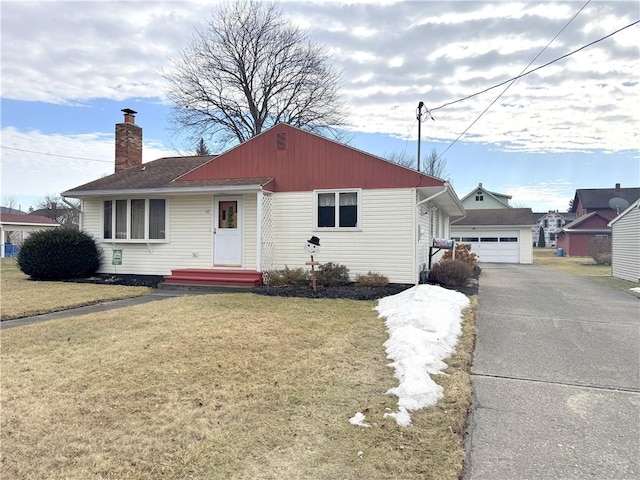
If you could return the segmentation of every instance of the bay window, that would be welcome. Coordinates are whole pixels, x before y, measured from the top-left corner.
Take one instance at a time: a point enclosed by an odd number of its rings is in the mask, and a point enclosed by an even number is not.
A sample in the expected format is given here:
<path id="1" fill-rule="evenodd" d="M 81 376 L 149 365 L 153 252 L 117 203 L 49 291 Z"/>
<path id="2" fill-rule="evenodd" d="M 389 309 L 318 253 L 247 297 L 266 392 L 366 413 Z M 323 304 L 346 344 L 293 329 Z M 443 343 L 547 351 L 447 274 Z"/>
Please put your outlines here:
<path id="1" fill-rule="evenodd" d="M 166 199 L 152 199 L 136 198 L 129 199 L 103 200 L 103 239 L 108 240 L 129 240 L 133 241 L 166 240 Z"/>

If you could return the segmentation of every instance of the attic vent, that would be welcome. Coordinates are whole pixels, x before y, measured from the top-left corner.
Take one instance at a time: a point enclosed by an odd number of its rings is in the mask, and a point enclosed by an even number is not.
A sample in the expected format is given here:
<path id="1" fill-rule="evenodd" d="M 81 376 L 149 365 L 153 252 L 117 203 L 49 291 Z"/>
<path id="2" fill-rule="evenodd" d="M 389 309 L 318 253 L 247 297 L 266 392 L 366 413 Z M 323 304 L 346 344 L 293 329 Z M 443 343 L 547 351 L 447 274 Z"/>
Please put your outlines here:
<path id="1" fill-rule="evenodd" d="M 283 132 L 281 133 L 277 133 L 276 140 L 277 145 L 277 149 L 278 151 L 282 151 L 286 150 L 287 144 L 287 139 L 286 134 L 287 133 Z"/>

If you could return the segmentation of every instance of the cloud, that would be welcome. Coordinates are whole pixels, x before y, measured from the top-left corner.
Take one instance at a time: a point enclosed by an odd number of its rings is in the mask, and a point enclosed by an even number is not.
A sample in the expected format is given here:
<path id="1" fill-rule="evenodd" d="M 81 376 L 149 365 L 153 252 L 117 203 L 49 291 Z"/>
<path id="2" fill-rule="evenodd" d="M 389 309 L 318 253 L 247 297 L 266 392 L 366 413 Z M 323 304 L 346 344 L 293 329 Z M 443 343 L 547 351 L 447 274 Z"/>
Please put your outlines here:
<path id="1" fill-rule="evenodd" d="M 313 38 L 326 45 L 338 68 L 344 72 L 344 93 L 353 130 L 403 137 L 415 121 L 415 108 L 420 99 L 432 109 L 516 76 L 566 24 L 581 5 L 574 3 L 398 2 L 389 4 L 283 2 L 283 11 L 297 24 L 308 28 Z M 212 11 L 207 2 L 4 2 L 2 9 L 3 98 L 73 104 L 98 98 L 117 100 L 158 97 L 164 86 L 160 73 Z M 637 148 L 636 128 L 640 121 L 640 84 L 632 82 L 640 66 L 637 38 L 638 25 L 579 53 L 517 81 L 483 117 L 482 112 L 504 90 L 504 86 L 436 111 L 428 134 L 433 140 L 452 141 L 478 118 L 467 141 L 500 144 L 504 150 L 518 152 L 577 152 L 597 149 L 609 152 L 629 151 Z M 636 20 L 637 8 L 634 2 L 604 2 L 592 2 L 558 37 L 532 67 L 543 64 Z"/>

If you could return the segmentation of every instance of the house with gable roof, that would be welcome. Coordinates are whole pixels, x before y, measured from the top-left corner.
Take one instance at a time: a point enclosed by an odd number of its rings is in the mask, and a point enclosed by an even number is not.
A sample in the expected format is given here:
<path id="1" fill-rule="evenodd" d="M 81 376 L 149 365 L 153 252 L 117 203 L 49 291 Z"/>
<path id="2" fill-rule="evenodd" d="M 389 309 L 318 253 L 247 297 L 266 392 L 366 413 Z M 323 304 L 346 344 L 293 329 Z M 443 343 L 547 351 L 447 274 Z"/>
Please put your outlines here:
<path id="1" fill-rule="evenodd" d="M 488 209 L 513 208 L 509 203 L 512 197 L 508 195 L 490 191 L 483 187 L 483 183 L 479 183 L 477 188 L 474 189 L 460 200 L 465 209 L 465 210 Z"/>
<path id="2" fill-rule="evenodd" d="M 608 224 L 612 231 L 612 276 L 634 282 L 640 282 L 640 197 L 623 211 Z"/>
<path id="3" fill-rule="evenodd" d="M 563 248 L 566 254 L 570 256 L 588 256 L 589 243 L 596 237 L 611 238 L 611 227 L 607 224 L 621 213 L 640 197 L 640 187 L 623 188 L 618 182 L 614 188 L 586 189 L 577 189 L 572 204 L 571 213 L 575 213 L 576 219 L 562 227 L 557 236 L 557 248 Z"/>
<path id="4" fill-rule="evenodd" d="M 21 244 L 30 234 L 41 230 L 60 227 L 60 225 L 47 217 L 28 214 L 23 212 L 17 213 L 4 213 L 7 212 L 16 212 L 16 210 L 3 208 L 0 214 L 0 258 L 16 256 Z"/>
<path id="5" fill-rule="evenodd" d="M 373 271 L 386 275 L 392 283 L 417 284 L 421 271 L 428 262 L 429 247 L 434 238 L 449 237 L 450 219 L 464 216 L 464 208 L 452 187 L 446 182 L 287 124 L 279 124 L 218 156 L 169 157 L 142 164 L 142 130 L 135 122 L 135 111 L 124 109 L 124 122 L 116 124 L 115 173 L 69 190 L 61 195 L 81 200 L 81 229 L 93 235 L 104 252 L 101 273 L 164 275 L 166 283 L 253 285 L 262 283 L 262 272 L 286 267 L 303 267 L 310 257 L 305 248 L 308 238 L 318 237 L 320 245 L 314 260 L 321 262 L 337 262 L 347 266 L 352 276 Z"/>

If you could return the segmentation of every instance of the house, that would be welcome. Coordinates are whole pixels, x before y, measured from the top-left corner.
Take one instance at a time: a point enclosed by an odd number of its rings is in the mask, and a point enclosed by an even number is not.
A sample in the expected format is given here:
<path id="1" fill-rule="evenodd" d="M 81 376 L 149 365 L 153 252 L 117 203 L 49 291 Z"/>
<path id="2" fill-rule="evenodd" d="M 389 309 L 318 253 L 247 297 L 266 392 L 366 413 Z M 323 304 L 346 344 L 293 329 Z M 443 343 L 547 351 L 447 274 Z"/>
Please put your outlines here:
<path id="1" fill-rule="evenodd" d="M 451 235 L 453 240 L 460 243 L 470 244 L 472 252 L 478 255 L 480 262 L 512 263 L 529 264 L 533 263 L 532 227 L 537 223 L 530 208 L 500 208 L 498 209 L 482 209 L 468 210 L 465 217 L 453 221 L 451 225 Z"/>
<path id="2" fill-rule="evenodd" d="M 612 276 L 634 282 L 640 282 L 640 199 L 638 199 L 607 224 L 611 228 L 612 238 Z"/>
<path id="3" fill-rule="evenodd" d="M 45 217 L 32 215 L 21 213 L 20 214 L 10 213 L 5 214 L 4 211 L 0 213 L 0 258 L 16 256 L 18 248 L 22 243 L 31 233 L 44 229 L 60 227 L 60 225 L 50 219 Z"/>
<path id="4" fill-rule="evenodd" d="M 545 238 L 545 245 L 548 247 L 552 247 L 556 246 L 557 234 L 562 227 L 572 221 L 576 219 L 576 214 L 569 212 L 560 212 L 556 210 L 544 213 L 533 213 L 534 217 L 536 220 L 536 224 L 532 229 L 532 235 L 534 246 L 538 246 L 540 228 L 542 228 Z"/>
<path id="5" fill-rule="evenodd" d="M 42 208 L 28 212 L 29 214 L 48 218 L 66 228 L 71 228 L 77 230 L 79 227 L 79 210 L 71 207 L 60 206 L 57 202 L 53 201 L 46 208 Z"/>
<path id="6" fill-rule="evenodd" d="M 612 231 L 607 224 L 640 197 L 640 188 L 636 187 L 630 188 L 622 188 L 618 182 L 614 188 L 588 189 L 577 189 L 572 204 L 571 212 L 576 214 L 576 219 L 563 227 L 557 234 L 557 248 L 563 248 L 566 254 L 570 256 L 587 256 L 589 242 L 596 237 L 610 237 Z"/>
<path id="7" fill-rule="evenodd" d="M 375 271 L 385 275 L 394 283 L 417 284 L 421 270 L 428 261 L 429 247 L 434 238 L 449 236 L 450 218 L 463 216 L 464 210 L 453 188 L 446 182 L 286 124 L 279 124 L 218 156 L 197 156 L 162 158 L 142 165 L 142 130 L 135 122 L 135 111 L 124 109 L 124 122 L 116 124 L 116 153 L 114 174 L 64 192 L 63 196 L 81 200 L 81 228 L 95 237 L 104 254 L 101 271 L 105 273 L 163 275 L 168 283 L 261 283 L 264 270 L 303 267 L 310 257 L 305 248 L 308 239 L 315 236 L 321 244 L 314 261 L 342 263 L 348 267 L 351 275 Z"/>
<path id="8" fill-rule="evenodd" d="M 474 189 L 460 200 L 465 210 L 482 209 L 500 209 L 513 208 L 509 203 L 511 196 L 490 191 L 484 188 L 482 183 L 479 183 L 477 188 Z"/>

